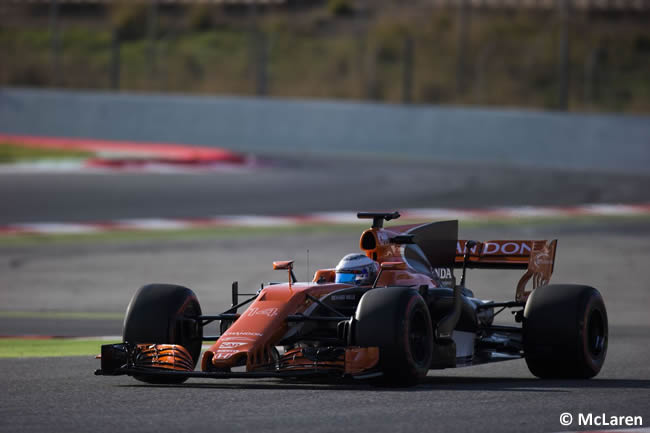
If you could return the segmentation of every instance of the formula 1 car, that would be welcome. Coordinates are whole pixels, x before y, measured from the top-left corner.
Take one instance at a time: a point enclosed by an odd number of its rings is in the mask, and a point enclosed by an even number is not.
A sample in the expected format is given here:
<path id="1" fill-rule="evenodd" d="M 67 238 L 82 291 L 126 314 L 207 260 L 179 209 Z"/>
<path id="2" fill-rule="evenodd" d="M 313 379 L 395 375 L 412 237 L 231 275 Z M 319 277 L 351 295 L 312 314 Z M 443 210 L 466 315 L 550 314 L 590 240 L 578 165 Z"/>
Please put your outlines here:
<path id="1" fill-rule="evenodd" d="M 524 358 L 532 374 L 541 378 L 591 378 L 599 372 L 605 360 L 608 340 L 608 319 L 603 299 L 596 289 L 582 285 L 548 285 L 555 262 L 556 240 L 501 240 L 482 242 L 457 239 L 458 221 L 449 221 L 384 228 L 384 222 L 399 218 L 399 212 L 387 213 L 359 213 L 357 217 L 372 219 L 372 227 L 361 234 L 360 245 L 363 254 L 378 264 L 378 272 L 372 284 L 336 283 L 335 269 L 319 269 L 311 282 L 296 282 L 292 261 L 273 262 L 274 269 L 287 271 L 287 282 L 263 285 L 257 293 L 241 294 L 235 281 L 232 286 L 232 306 L 222 314 L 203 315 L 197 296 L 188 288 L 167 284 L 150 284 L 138 289 L 127 308 L 123 331 L 123 343 L 102 346 L 100 375 L 128 375 L 148 383 L 180 383 L 189 378 L 224 378 L 297 377 L 321 375 L 375 380 L 397 385 L 414 385 L 432 369 L 444 369 Z M 480 300 L 466 286 L 466 271 L 471 268 L 525 269 L 512 301 L 499 302 Z M 496 325 L 493 318 L 508 308 L 519 325 Z M 207 325 L 219 320 L 220 336 L 203 335 Z M 202 355 L 202 342 L 216 340 Z M 460 269 L 459 283 L 453 272 Z M 251 296 L 240 303 L 240 296 Z M 237 311 L 250 303 L 244 312 Z"/>

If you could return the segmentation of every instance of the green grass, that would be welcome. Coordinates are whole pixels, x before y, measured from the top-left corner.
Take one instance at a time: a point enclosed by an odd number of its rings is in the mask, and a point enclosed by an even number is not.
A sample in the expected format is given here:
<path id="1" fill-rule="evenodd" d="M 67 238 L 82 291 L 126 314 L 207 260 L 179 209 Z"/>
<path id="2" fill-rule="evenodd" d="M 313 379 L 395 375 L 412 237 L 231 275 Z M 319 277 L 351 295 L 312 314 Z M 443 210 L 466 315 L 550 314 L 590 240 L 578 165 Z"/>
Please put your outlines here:
<path id="1" fill-rule="evenodd" d="M 11 163 L 44 160 L 79 159 L 83 159 L 93 156 L 93 153 L 83 151 L 59 149 L 50 149 L 31 147 L 5 143 L 0 143 L 0 164 L 7 164 Z"/>
<path id="2" fill-rule="evenodd" d="M 101 353 L 101 345 L 119 343 L 119 341 L 115 341 L 67 339 L 59 339 L 61 338 L 48 339 L 0 338 L 0 358 L 42 357 L 83 356 L 93 356 Z"/>

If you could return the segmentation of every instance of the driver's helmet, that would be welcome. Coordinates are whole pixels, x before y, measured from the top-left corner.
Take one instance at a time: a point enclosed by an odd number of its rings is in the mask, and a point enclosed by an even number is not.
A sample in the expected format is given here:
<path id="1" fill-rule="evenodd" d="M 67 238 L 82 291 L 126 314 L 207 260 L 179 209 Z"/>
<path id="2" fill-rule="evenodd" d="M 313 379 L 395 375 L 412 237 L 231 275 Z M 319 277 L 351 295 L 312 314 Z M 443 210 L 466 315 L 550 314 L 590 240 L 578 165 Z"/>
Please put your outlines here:
<path id="1" fill-rule="evenodd" d="M 335 282 L 359 285 L 371 284 L 375 280 L 380 266 L 375 261 L 362 254 L 354 253 L 344 256 L 335 268 L 336 273 Z"/>

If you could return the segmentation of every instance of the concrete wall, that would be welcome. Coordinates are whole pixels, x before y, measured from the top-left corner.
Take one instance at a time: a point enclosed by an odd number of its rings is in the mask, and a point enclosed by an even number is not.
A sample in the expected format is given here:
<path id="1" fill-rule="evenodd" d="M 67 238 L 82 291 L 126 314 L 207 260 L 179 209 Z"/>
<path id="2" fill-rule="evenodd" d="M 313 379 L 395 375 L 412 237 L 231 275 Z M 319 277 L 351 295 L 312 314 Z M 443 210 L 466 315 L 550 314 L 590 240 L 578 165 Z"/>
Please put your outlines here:
<path id="1" fill-rule="evenodd" d="M 236 150 L 265 153 L 282 152 L 399 155 L 408 158 L 450 161 L 462 161 L 645 173 L 650 173 L 650 116 L 551 113 L 530 111 L 393 105 L 360 103 L 292 100 L 89 92 L 2 88 L 0 92 L 0 131 L 5 133 L 167 142 L 224 147 Z"/>

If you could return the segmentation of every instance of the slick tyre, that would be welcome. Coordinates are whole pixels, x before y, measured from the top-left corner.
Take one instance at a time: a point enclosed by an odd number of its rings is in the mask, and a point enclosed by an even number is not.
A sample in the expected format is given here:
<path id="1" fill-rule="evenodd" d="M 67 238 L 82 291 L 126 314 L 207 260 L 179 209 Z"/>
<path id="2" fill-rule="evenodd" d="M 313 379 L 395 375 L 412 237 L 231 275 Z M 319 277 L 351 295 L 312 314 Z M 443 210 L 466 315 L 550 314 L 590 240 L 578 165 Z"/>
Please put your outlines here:
<path id="1" fill-rule="evenodd" d="M 187 288 L 181 286 L 168 284 L 150 284 L 144 286 L 137 291 L 128 305 L 123 327 L 123 341 L 130 343 L 177 344 L 183 346 L 191 355 L 195 367 L 199 359 L 202 342 L 202 329 L 197 322 L 193 319 L 201 315 L 201 308 L 198 300 L 194 292 Z M 138 380 L 150 383 L 182 383 L 186 378 L 168 377 L 140 376 L 133 376 Z"/>
<path id="2" fill-rule="evenodd" d="M 603 298 L 595 288 L 581 285 L 549 285 L 538 288 L 532 292 L 527 301 L 524 312 L 523 329 L 523 340 L 525 360 L 531 373 L 540 378 L 552 378 L 585 379 L 593 377 L 601 370 L 606 356 L 608 341 L 608 320 Z"/>
<path id="3" fill-rule="evenodd" d="M 375 346 L 379 347 L 379 367 L 383 374 L 382 383 L 393 386 L 412 386 L 425 376 L 432 362 L 433 340 L 433 331 L 429 311 L 425 302 L 416 290 L 404 288 L 388 288 L 369 289 L 362 297 L 356 311 L 353 329 L 356 344 L 363 347 Z"/>

